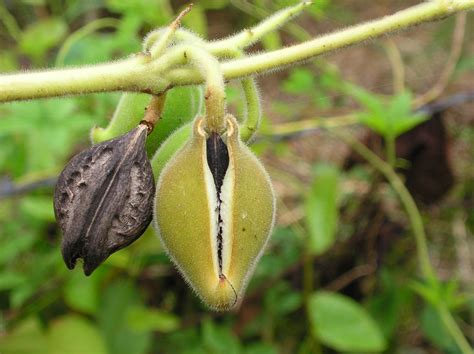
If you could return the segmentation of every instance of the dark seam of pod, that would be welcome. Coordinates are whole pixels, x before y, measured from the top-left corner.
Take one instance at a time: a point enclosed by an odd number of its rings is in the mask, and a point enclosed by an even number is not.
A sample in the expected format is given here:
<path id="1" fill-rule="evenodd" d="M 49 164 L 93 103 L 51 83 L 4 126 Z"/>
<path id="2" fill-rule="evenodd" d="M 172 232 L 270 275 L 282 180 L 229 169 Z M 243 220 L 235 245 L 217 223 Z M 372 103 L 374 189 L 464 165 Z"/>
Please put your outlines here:
<path id="1" fill-rule="evenodd" d="M 223 222 L 221 214 L 221 192 L 223 181 L 229 165 L 229 156 L 227 147 L 218 133 L 212 132 L 206 142 L 206 146 L 207 162 L 213 177 L 214 183 L 216 188 L 217 210 L 218 217 L 217 234 L 217 246 L 219 270 L 222 274 L 222 264 L 223 234 L 222 226 Z"/>

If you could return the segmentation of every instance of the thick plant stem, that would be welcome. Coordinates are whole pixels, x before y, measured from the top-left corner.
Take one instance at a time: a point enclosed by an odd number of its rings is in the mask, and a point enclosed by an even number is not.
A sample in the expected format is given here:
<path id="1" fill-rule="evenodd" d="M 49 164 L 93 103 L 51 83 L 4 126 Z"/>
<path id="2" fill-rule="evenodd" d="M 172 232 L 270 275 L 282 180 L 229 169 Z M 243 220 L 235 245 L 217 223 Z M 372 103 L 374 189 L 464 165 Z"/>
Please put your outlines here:
<path id="1" fill-rule="evenodd" d="M 225 90 L 224 79 L 220 68 L 220 64 L 216 58 L 203 49 L 196 46 L 186 46 L 184 53 L 184 57 L 194 65 L 198 67 L 206 81 L 205 94 L 205 98 L 206 116 L 205 120 L 207 129 L 216 132 L 221 133 L 225 130 L 226 124 L 224 117 L 225 109 Z"/>
<path id="2" fill-rule="evenodd" d="M 421 23 L 435 20 L 452 14 L 461 11 L 474 8 L 474 0 L 454 0 L 444 4 L 432 1 L 423 3 L 398 12 L 380 19 L 357 25 L 292 46 L 257 55 L 234 60 L 224 63 L 222 67 L 226 80 L 252 74 L 265 72 L 269 70 L 294 64 L 309 59 L 313 57 L 371 39 L 375 38 L 381 35 L 407 28 Z M 192 78 L 192 73 L 186 70 L 177 70 L 168 77 L 174 82 L 181 84 L 193 83 Z"/>
<path id="3" fill-rule="evenodd" d="M 158 58 L 153 60 L 145 55 L 140 55 L 120 61 L 91 66 L 38 72 L 29 72 L 7 75 L 0 75 L 0 102 L 106 91 L 137 91 L 158 94 L 170 86 L 203 83 L 203 78 L 199 70 L 193 68 L 169 70 L 174 66 L 179 65 L 183 60 L 171 49 Z M 474 0 L 453 0 L 444 2 L 429 1 L 374 21 L 358 25 L 296 45 L 270 52 L 243 58 L 237 58 L 221 64 L 222 72 L 225 79 L 239 78 L 258 73 L 262 73 L 302 61 L 397 30 L 448 16 L 454 13 L 474 8 Z"/>
<path id="4" fill-rule="evenodd" d="M 402 181 L 391 166 L 380 158 L 363 144 L 349 134 L 334 130 L 332 133 L 342 140 L 371 164 L 377 170 L 383 174 L 397 194 L 407 213 L 410 220 L 415 238 L 419 263 L 422 274 L 427 281 L 430 287 L 436 287 L 439 281 L 433 269 L 430 261 L 422 218 L 420 213 L 411 195 Z M 440 302 L 434 306 L 443 323 L 460 350 L 464 354 L 473 354 L 471 347 L 462 333 L 444 302 Z"/>

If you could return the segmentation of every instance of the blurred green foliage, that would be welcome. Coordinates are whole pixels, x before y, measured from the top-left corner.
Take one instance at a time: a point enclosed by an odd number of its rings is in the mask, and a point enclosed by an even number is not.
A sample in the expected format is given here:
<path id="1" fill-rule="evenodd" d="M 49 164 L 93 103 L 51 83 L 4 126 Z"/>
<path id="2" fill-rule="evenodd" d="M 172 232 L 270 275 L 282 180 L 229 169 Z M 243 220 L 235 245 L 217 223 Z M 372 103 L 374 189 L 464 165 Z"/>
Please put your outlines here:
<path id="1" fill-rule="evenodd" d="M 0 199 L 0 354 L 52 353 L 81 354 L 209 353 L 252 354 L 345 352 L 408 352 L 405 336 L 410 333 L 423 337 L 426 342 L 445 353 L 459 353 L 432 306 L 430 298 L 442 296 L 466 323 L 474 311 L 473 297 L 462 297 L 457 290 L 458 282 L 448 282 L 434 295 L 420 283 L 412 282 L 413 263 L 400 264 L 405 248 L 388 251 L 387 261 L 358 289 L 344 289 L 344 294 L 320 289 L 327 273 L 334 278 L 345 274 L 335 262 L 355 267 L 364 261 L 358 257 L 358 248 L 341 260 L 337 253 L 355 231 L 354 213 L 361 205 L 355 193 L 343 188 L 344 184 L 369 185 L 378 179 L 366 165 L 345 172 L 335 163 L 314 164 L 309 184 L 296 181 L 297 202 L 303 205 L 304 221 L 276 226 L 268 250 L 262 258 L 251 281 L 243 307 L 237 313 L 215 314 L 204 308 L 176 272 L 150 228 L 136 243 L 112 256 L 91 277 L 84 277 L 79 266 L 73 271 L 66 270 L 60 255 L 61 236 L 54 221 L 51 184 L 36 188 L 31 192 Z M 62 47 L 68 43 L 59 64 L 80 65 L 115 59 L 139 51 L 143 35 L 153 28 L 167 24 L 181 7 L 168 0 L 112 0 L 92 1 L 27 0 L 0 2 L 0 72 L 53 66 Z M 95 126 L 106 127 L 119 100 L 119 94 L 98 94 L 79 97 L 0 104 L 0 187 L 13 181 L 19 187 L 56 176 L 70 157 L 89 144 L 89 130 Z M 411 94 L 407 91 L 384 99 L 344 80 L 332 68 L 317 60 L 317 76 L 309 66 L 292 68 L 277 89 L 295 101 L 272 100 L 268 105 L 291 122 L 315 107 L 320 112 L 329 112 L 347 102 L 346 94 L 358 101 L 364 110 L 360 115 L 360 122 L 390 141 L 427 119 L 410 111 Z M 182 22 L 202 36 L 209 36 L 211 17 L 226 14 L 239 29 L 256 23 L 261 16 L 298 1 L 256 1 L 201 0 Z M 165 112 L 164 129 L 156 132 L 161 141 L 190 118 L 188 113 L 199 110 L 200 91 L 196 88 L 177 89 Z M 325 0 L 310 9 L 306 22 L 331 18 L 344 23 L 357 17 L 356 13 L 341 10 L 335 2 Z M 257 151 L 291 159 L 290 147 L 286 141 L 271 143 L 260 141 L 254 146 Z M 314 286 L 308 289 L 303 285 L 307 270 L 301 264 L 307 255 L 314 263 Z M 104 26 L 75 37 L 74 33 L 102 18 L 118 19 L 112 26 Z M 279 48 L 285 40 L 281 33 L 273 33 L 263 40 L 264 49 Z M 472 67 L 473 56 L 462 57 L 459 71 Z M 228 93 L 231 106 L 238 104 L 238 95 L 231 86 Z M 422 307 L 416 294 L 428 300 Z M 297 25 L 290 33 L 303 33 Z M 393 204 L 393 196 L 379 196 L 385 198 Z M 263 126 L 273 124 L 267 119 Z"/>

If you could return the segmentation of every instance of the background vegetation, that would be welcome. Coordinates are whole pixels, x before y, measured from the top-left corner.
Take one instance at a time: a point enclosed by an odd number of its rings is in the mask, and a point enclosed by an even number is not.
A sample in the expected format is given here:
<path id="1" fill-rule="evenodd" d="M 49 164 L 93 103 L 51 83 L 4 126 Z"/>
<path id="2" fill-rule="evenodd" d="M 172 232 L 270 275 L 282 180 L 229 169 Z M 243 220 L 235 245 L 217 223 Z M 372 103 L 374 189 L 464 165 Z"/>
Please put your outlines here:
<path id="1" fill-rule="evenodd" d="M 70 157 L 89 145 L 89 130 L 95 125 L 105 126 L 118 101 L 119 93 L 2 104 L 0 111 L 0 353 L 111 353 L 240 353 L 251 354 L 356 352 L 421 353 L 460 353 L 436 309 L 441 302 L 449 308 L 467 340 L 474 343 L 474 241 L 473 124 L 474 73 L 473 16 L 469 13 L 464 24 L 463 15 L 420 27 L 259 78 L 264 108 L 264 124 L 253 148 L 260 155 L 272 177 L 278 197 L 278 219 L 270 244 L 255 273 L 241 309 L 232 313 L 213 313 L 203 307 L 174 269 L 151 230 L 129 247 L 115 254 L 87 279 L 80 268 L 68 272 L 60 255 L 61 236 L 53 218 L 52 195 L 55 178 Z M 141 51 L 141 38 L 152 29 L 169 23 L 185 2 L 163 0 L 107 0 L 95 1 L 59 0 L 5 0 L 0 3 L 0 72 L 100 62 Z M 406 0 L 368 2 L 318 0 L 302 17 L 279 32 L 264 37 L 263 49 L 272 49 L 351 24 L 390 13 L 418 2 Z M 185 18 L 183 24 L 206 38 L 219 38 L 256 23 L 259 19 L 297 1 L 200 0 Z M 427 235 L 430 258 L 440 283 L 431 287 L 419 271 L 420 261 L 412 228 L 413 210 L 408 214 L 383 172 L 396 168 L 421 211 Z M 238 86 L 230 84 L 227 92 L 231 110 L 241 111 Z M 365 153 L 363 158 L 344 143 Z M 365 151 L 359 140 L 375 153 Z"/>

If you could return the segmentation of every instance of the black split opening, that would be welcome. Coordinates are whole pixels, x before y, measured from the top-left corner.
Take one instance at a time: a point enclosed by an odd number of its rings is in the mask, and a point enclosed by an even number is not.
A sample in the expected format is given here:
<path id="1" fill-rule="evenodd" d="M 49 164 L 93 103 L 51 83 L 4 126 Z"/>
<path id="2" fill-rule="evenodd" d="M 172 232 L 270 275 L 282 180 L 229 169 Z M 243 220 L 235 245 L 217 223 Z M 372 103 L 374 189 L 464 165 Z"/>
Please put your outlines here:
<path id="1" fill-rule="evenodd" d="M 222 263 L 223 235 L 222 223 L 223 223 L 221 212 L 221 190 L 224 178 L 229 165 L 229 156 L 227 147 L 221 137 L 218 133 L 212 133 L 206 141 L 206 149 L 208 165 L 211 171 L 216 189 L 217 208 L 218 218 L 217 246 L 219 270 L 222 273 Z"/>

